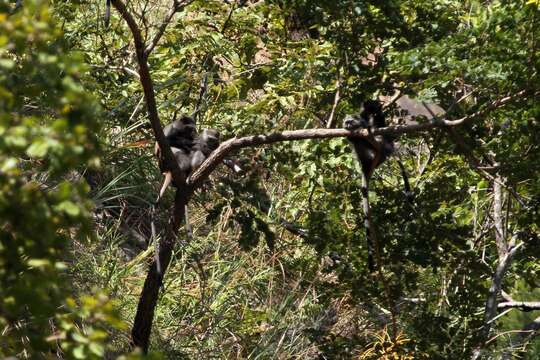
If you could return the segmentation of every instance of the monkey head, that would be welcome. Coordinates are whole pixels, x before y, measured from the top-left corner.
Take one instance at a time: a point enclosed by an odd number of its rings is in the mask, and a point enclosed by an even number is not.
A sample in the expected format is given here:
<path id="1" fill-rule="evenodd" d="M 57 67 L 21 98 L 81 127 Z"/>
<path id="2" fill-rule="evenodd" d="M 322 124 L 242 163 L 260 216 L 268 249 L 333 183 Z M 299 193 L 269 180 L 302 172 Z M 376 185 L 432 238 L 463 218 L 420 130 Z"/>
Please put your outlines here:
<path id="1" fill-rule="evenodd" d="M 343 123 L 343 127 L 346 129 L 351 131 L 362 128 L 366 128 L 369 126 L 369 122 L 360 115 L 362 114 L 349 114 L 344 118 Z"/>
<path id="2" fill-rule="evenodd" d="M 343 122 L 343 127 L 348 130 L 354 130 L 362 128 L 377 128 L 385 126 L 385 122 L 384 115 L 382 111 L 382 106 L 378 101 L 372 100 L 368 100 L 363 103 L 361 109 L 357 114 L 347 115 Z"/>
<path id="3" fill-rule="evenodd" d="M 218 131 L 214 129 L 204 129 L 195 141 L 191 155 L 191 163 L 192 171 L 199 167 L 210 154 L 213 151 L 218 148 L 220 135 Z"/>
<path id="4" fill-rule="evenodd" d="M 199 138 L 199 144 L 201 145 L 201 149 L 206 156 L 207 156 L 213 151 L 218 148 L 220 141 L 220 134 L 217 130 L 213 129 L 204 129 L 201 134 Z"/>
<path id="5" fill-rule="evenodd" d="M 192 146 L 193 139 L 196 135 L 196 128 L 194 119 L 186 115 L 182 115 L 180 119 L 176 119 L 171 123 L 164 127 L 164 132 L 165 136 L 168 141 L 170 146 L 180 148 L 187 150 Z"/>

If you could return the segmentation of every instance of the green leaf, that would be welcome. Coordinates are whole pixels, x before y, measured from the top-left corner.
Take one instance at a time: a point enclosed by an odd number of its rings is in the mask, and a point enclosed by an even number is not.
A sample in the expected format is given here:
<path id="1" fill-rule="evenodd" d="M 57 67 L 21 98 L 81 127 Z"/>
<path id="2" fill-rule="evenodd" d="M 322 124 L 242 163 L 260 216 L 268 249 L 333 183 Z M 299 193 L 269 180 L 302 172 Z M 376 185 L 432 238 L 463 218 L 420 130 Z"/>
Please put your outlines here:
<path id="1" fill-rule="evenodd" d="M 104 355 L 105 351 L 105 350 L 104 346 L 98 343 L 93 342 L 89 344 L 89 350 L 94 354 L 101 357 Z"/>
<path id="2" fill-rule="evenodd" d="M 27 150 L 26 152 L 28 156 L 35 158 L 43 158 L 47 153 L 49 147 L 47 142 L 42 140 L 37 140 L 37 141 L 30 145 Z"/>
<path id="3" fill-rule="evenodd" d="M 77 359 L 85 359 L 86 357 L 85 350 L 85 346 L 83 345 L 81 345 L 73 349 L 73 356 Z"/>
<path id="4" fill-rule="evenodd" d="M 81 211 L 80 207 L 76 204 L 71 201 L 67 200 L 63 201 L 54 207 L 59 211 L 63 211 L 69 215 L 75 217 L 80 215 Z"/>

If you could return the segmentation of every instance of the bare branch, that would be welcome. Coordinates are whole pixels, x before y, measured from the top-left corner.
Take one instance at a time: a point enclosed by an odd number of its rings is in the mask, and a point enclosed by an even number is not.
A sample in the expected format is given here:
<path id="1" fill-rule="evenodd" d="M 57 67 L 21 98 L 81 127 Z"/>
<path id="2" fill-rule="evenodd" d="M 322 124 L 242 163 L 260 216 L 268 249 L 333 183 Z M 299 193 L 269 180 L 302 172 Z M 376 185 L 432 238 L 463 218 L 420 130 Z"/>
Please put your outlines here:
<path id="1" fill-rule="evenodd" d="M 385 109 L 391 106 L 400 98 L 402 94 L 401 90 L 398 89 L 388 100 L 388 101 L 384 103 L 383 108 L 384 109 Z"/>
<path id="2" fill-rule="evenodd" d="M 341 99 L 340 89 L 341 87 L 341 77 L 338 68 L 338 71 L 336 83 L 336 90 L 332 107 L 327 123 L 327 128 L 333 128 L 335 125 L 334 116 L 335 118 L 335 112 L 339 103 Z"/>
<path id="3" fill-rule="evenodd" d="M 497 308 L 497 297 L 501 290 L 501 284 L 506 271 L 513 258 L 516 253 L 524 244 L 523 241 L 514 247 L 510 248 L 504 257 L 500 260 L 494 273 L 485 308 L 484 323 L 482 331 L 482 343 L 474 350 L 472 358 L 474 360 L 479 358 L 482 349 L 486 344 L 491 328 L 491 321 L 496 316 Z"/>
<path id="4" fill-rule="evenodd" d="M 503 302 L 498 304 L 497 306 L 498 310 L 501 310 L 511 308 L 516 308 L 522 311 L 528 312 L 526 311 L 540 310 L 540 301 L 531 302 L 517 301 L 506 301 L 508 302 Z"/>
<path id="5" fill-rule="evenodd" d="M 140 79 L 139 73 L 132 69 L 126 66 L 120 66 L 100 65 L 91 65 L 92 68 L 105 69 L 121 71 L 133 76 L 138 79 Z"/>
<path id="6" fill-rule="evenodd" d="M 538 330 L 540 330 L 540 317 L 537 317 L 531 322 L 526 325 L 520 330 L 515 330 L 511 333 L 517 333 L 517 336 L 512 340 L 512 344 L 511 348 L 506 351 L 500 359 L 506 360 L 515 359 L 514 352 L 517 350 L 520 354 L 525 352 L 528 345 L 533 337 L 537 335 Z"/>
<path id="7" fill-rule="evenodd" d="M 501 187 L 502 180 L 500 176 L 501 175 L 497 175 L 497 180 L 493 185 L 493 214 L 495 233 L 496 246 L 498 251 L 499 259 L 502 259 L 508 250 L 505 235 L 503 223 L 502 206 L 503 199 L 502 186 Z"/>
<path id="8" fill-rule="evenodd" d="M 503 290 L 501 290 L 501 296 L 505 301 L 510 302 L 514 301 L 512 297 L 507 293 Z"/>
<path id="9" fill-rule="evenodd" d="M 222 143 L 209 157 L 188 179 L 188 184 L 193 188 L 197 188 L 200 184 L 227 155 L 234 150 L 246 147 L 268 144 L 285 141 L 313 139 L 320 138 L 328 138 L 360 135 L 365 137 L 368 136 L 367 130 L 362 130 L 352 133 L 344 129 L 309 129 L 305 130 L 286 131 L 279 133 L 273 133 L 262 135 L 256 135 L 239 138 L 232 138 Z M 389 128 L 383 128 L 387 130 L 393 130 Z"/>
<path id="10" fill-rule="evenodd" d="M 476 112 L 468 116 L 455 120 L 443 120 L 447 126 L 456 126 L 464 123 L 472 118 L 481 116 L 486 114 L 508 103 L 517 98 L 521 97 L 527 93 L 527 90 L 522 90 L 512 95 L 501 98 L 494 101 L 483 109 Z M 535 95 L 539 93 L 538 91 Z"/>

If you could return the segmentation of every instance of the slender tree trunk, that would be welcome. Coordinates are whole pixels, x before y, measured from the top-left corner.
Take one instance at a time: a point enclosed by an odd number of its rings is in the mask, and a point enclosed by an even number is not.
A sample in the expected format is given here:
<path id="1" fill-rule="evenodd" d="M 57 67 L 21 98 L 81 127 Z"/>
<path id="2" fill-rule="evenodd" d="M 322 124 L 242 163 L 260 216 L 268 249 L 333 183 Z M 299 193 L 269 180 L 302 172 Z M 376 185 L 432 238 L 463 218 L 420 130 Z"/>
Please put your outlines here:
<path id="1" fill-rule="evenodd" d="M 185 217 L 185 208 L 189 199 L 188 192 L 180 187 L 177 191 L 171 220 L 167 226 L 166 234 L 158 248 L 161 267 L 161 274 L 157 270 L 157 264 L 154 258 L 147 275 L 139 301 L 135 318 L 131 333 L 133 346 L 140 347 L 146 354 L 148 349 L 153 320 L 163 276 L 170 263 L 172 253 L 177 242 L 177 234 L 180 226 Z"/>

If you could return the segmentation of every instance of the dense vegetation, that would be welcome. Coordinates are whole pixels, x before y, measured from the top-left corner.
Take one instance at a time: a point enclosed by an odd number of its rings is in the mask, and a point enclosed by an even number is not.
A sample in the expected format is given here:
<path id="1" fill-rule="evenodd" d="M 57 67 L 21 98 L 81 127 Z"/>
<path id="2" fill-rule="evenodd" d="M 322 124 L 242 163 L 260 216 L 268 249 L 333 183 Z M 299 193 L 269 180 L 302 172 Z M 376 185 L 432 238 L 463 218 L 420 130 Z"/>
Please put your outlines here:
<path id="1" fill-rule="evenodd" d="M 405 359 L 537 359 L 540 354 L 540 277 L 540 43 L 540 2 L 536 0 L 402 0 L 382 1 L 320 0 L 112 0 L 110 24 L 104 25 L 105 1 L 0 1 L 0 357 L 92 359 L 96 358 Z M 209 159 L 184 188 L 168 190 L 158 210 L 151 210 L 162 178 L 152 151 L 162 127 L 180 113 L 197 112 L 198 128 L 218 128 L 223 139 L 262 135 L 220 153 L 239 162 L 243 171 L 235 172 L 223 165 L 219 156 Z M 355 112 L 366 99 L 381 99 L 390 127 L 381 131 L 396 138 L 396 153 L 377 170 L 371 182 L 370 200 L 378 241 L 377 270 L 368 271 L 358 166 L 340 128 L 344 115 Z M 166 268 L 162 284 L 156 276 L 152 222 L 157 224 L 163 246 L 159 250 Z M 192 240 L 181 226 L 184 202 L 189 203 Z M 426 116 L 413 117 L 403 110 L 405 98 Z M 426 114 L 424 104 L 441 111 Z"/>

